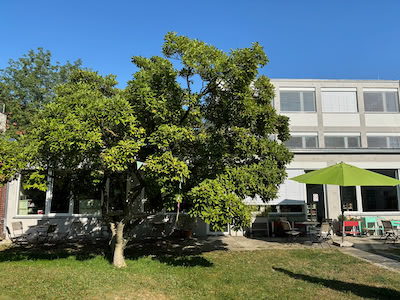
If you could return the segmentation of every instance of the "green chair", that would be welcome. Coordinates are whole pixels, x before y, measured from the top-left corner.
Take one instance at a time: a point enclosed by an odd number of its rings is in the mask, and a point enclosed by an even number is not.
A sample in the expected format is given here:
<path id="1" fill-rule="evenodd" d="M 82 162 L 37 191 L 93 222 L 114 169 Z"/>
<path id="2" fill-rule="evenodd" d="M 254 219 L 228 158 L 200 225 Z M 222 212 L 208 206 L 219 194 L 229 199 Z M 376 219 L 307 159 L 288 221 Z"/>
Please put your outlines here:
<path id="1" fill-rule="evenodd" d="M 393 228 L 398 230 L 399 228 L 400 230 L 400 220 L 391 220 L 392 226 Z"/>
<path id="2" fill-rule="evenodd" d="M 368 234 L 371 231 L 373 231 L 373 234 L 376 235 L 381 235 L 379 234 L 383 231 L 382 230 L 381 226 L 378 225 L 378 221 L 376 217 L 365 217 L 364 220 L 365 228 Z"/>

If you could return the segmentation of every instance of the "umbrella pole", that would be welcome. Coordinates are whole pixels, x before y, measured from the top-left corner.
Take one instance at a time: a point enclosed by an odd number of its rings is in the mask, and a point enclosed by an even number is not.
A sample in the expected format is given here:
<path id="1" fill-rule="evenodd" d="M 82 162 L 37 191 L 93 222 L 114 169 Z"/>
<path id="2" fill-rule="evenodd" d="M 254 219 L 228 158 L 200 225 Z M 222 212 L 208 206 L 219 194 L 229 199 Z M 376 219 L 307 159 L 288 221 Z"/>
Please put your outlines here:
<path id="1" fill-rule="evenodd" d="M 339 192 L 340 198 L 341 207 L 342 219 L 342 240 L 341 247 L 345 246 L 344 245 L 344 236 L 345 232 L 344 225 L 344 212 L 342 196 L 342 186 L 339 187 L 340 193 Z"/>
<path id="2" fill-rule="evenodd" d="M 342 248 L 344 245 L 344 212 L 342 207 Z"/>

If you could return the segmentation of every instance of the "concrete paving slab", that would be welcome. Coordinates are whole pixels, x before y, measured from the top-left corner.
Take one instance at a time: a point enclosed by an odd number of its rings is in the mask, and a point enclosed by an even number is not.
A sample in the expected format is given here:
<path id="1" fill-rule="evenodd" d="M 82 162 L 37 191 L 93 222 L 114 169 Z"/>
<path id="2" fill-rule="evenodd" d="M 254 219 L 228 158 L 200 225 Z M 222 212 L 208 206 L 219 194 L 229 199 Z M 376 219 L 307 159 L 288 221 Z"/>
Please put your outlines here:
<path id="1" fill-rule="evenodd" d="M 351 247 L 353 248 L 340 248 L 340 250 L 344 253 L 376 265 L 400 273 L 400 261 L 398 260 L 383 256 L 381 252 L 381 254 L 368 252 L 357 248 Z"/>

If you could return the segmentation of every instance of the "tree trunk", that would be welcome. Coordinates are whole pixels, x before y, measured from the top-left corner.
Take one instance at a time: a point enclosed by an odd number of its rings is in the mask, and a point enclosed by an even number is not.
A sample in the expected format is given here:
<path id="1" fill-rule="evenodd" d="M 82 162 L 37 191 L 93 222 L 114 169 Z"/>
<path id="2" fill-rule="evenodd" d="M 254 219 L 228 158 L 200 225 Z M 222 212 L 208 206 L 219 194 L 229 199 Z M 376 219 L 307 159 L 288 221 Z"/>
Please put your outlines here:
<path id="1" fill-rule="evenodd" d="M 121 222 L 112 223 L 110 224 L 111 226 L 112 238 L 110 242 L 110 245 L 113 252 L 113 265 L 118 268 L 122 268 L 127 266 L 125 261 L 124 254 L 124 250 L 126 245 L 126 241 L 123 237 L 123 232 L 125 224 L 121 221 Z"/>

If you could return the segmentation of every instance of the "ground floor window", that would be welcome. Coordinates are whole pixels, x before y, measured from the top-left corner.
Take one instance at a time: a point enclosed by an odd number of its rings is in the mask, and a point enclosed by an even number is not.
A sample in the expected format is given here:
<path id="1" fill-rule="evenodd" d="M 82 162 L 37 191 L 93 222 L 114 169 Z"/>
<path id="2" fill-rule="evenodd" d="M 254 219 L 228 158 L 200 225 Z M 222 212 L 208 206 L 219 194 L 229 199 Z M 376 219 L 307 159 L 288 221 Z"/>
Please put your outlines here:
<path id="1" fill-rule="evenodd" d="M 69 213 L 69 208 L 72 197 L 71 189 L 72 187 L 70 179 L 71 174 L 67 172 L 61 171 L 55 171 L 53 175 L 53 182 L 52 193 L 51 206 L 50 213 Z"/>
<path id="2" fill-rule="evenodd" d="M 125 175 L 123 174 L 117 174 L 109 179 L 109 187 L 108 189 L 109 193 L 109 197 L 108 201 L 109 209 L 114 210 L 123 210 L 124 208 L 124 203 L 122 202 L 126 201 L 127 197 L 127 179 Z"/>
<path id="3" fill-rule="evenodd" d="M 19 193 L 18 215 L 31 215 L 44 214 L 45 208 L 46 192 L 36 189 L 28 189 L 26 185 L 30 176 L 34 171 L 25 171 L 21 173 Z"/>
<path id="4" fill-rule="evenodd" d="M 75 214 L 84 214 L 97 215 L 101 214 L 101 191 L 100 182 L 94 182 L 88 170 L 80 170 L 75 172 L 59 171 L 55 171 L 53 179 L 53 195 L 51 201 L 51 206 L 50 213 L 70 213 L 70 206 L 73 206 L 72 212 Z"/>
<path id="5" fill-rule="evenodd" d="M 96 182 L 90 174 L 90 171 L 85 171 L 81 170 L 72 177 L 73 183 L 73 187 L 72 191 L 74 204 L 73 207 L 73 214 L 80 214 L 101 215 L 101 181 Z"/>
<path id="6" fill-rule="evenodd" d="M 356 187 L 354 186 L 350 186 L 346 187 L 341 187 L 341 199 L 344 211 L 357 211 L 357 204 Z"/>
<path id="7" fill-rule="evenodd" d="M 367 212 L 372 211 L 399 211 L 398 202 L 398 196 L 397 187 L 384 187 L 366 186 L 361 188 L 362 200 L 363 207 L 363 211 Z M 375 172 L 389 177 L 396 178 L 397 172 L 396 170 L 370 170 Z"/>

